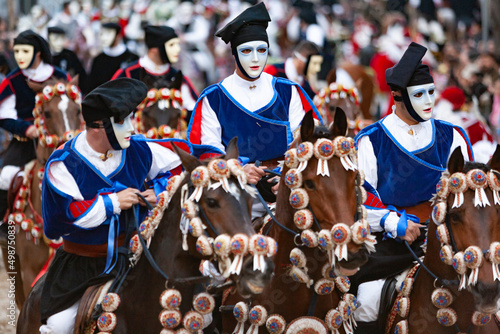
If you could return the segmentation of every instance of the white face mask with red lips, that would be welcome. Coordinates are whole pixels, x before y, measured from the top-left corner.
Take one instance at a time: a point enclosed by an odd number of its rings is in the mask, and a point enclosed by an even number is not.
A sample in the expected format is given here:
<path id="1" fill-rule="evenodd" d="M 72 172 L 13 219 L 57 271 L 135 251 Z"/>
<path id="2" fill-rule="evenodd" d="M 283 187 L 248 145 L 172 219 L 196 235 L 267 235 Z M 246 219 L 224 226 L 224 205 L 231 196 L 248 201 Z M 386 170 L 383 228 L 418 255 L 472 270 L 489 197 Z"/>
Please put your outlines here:
<path id="1" fill-rule="evenodd" d="M 416 113 L 425 121 L 429 120 L 432 116 L 432 111 L 435 104 L 435 87 L 434 83 L 412 86 L 407 87 L 407 90 L 411 104 Z"/>
<path id="2" fill-rule="evenodd" d="M 268 54 L 268 43 L 264 41 L 251 41 L 242 44 L 236 47 L 238 58 L 242 68 L 250 78 L 254 79 L 259 77 L 264 69 L 267 62 Z"/>
<path id="3" fill-rule="evenodd" d="M 131 120 L 133 114 L 132 113 L 126 117 L 123 121 L 119 123 L 115 123 L 114 116 L 110 118 L 115 136 L 118 143 L 122 149 L 127 149 L 130 145 L 130 138 L 134 131 L 134 127 Z"/>

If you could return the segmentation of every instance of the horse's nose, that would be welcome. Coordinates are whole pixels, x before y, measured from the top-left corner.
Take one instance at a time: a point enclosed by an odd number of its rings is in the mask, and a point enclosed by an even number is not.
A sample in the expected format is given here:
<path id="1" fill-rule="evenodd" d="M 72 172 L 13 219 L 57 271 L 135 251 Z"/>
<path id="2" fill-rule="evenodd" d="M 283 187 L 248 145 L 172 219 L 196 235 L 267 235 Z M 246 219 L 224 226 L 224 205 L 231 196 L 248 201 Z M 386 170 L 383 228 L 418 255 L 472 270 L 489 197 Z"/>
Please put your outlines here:
<path id="1" fill-rule="evenodd" d="M 486 283 L 479 281 L 471 290 L 476 300 L 476 304 L 480 311 L 488 313 L 494 313 L 498 309 L 497 304 L 499 300 L 500 296 L 500 282 L 496 281 L 492 283 Z"/>

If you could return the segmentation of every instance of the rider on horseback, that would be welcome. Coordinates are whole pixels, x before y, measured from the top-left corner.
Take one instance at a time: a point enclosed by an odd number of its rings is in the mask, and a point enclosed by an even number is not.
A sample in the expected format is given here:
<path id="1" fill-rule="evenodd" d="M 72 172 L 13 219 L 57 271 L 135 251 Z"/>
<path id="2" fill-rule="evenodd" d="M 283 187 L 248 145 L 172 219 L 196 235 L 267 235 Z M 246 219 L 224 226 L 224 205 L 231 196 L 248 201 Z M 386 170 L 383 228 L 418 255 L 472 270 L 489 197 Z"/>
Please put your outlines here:
<path id="1" fill-rule="evenodd" d="M 134 130 L 131 121 L 131 114 L 146 96 L 147 86 L 140 81 L 127 78 L 121 78 L 101 85 L 86 96 L 82 103 L 82 113 L 87 125 L 86 130 L 54 152 L 47 163 L 43 183 L 43 199 L 42 208 L 45 234 L 50 238 L 63 238 L 63 246 L 59 248 L 45 278 L 42 295 L 41 318 L 44 324 L 40 329 L 41 333 L 73 333 L 74 322 L 80 299 L 88 286 L 111 279 L 125 261 L 118 253 L 118 248 L 123 245 L 132 233 L 128 222 L 132 222 L 133 216 L 141 222 L 147 212 L 142 201 L 138 212 L 140 217 L 135 217 L 139 197 L 135 194 L 141 193 L 147 201 L 156 204 L 156 197 L 152 188 L 145 191 L 144 182 L 178 167 L 180 163 L 178 156 L 168 149 L 156 143 L 148 142 L 141 137 L 131 135 Z"/>
<path id="2" fill-rule="evenodd" d="M 21 167 L 35 158 L 35 149 L 38 133 L 33 121 L 33 110 L 35 106 L 35 98 L 36 94 L 28 85 L 27 81 L 44 82 L 53 76 L 70 80 L 69 76 L 61 70 L 51 65 L 52 59 L 48 43 L 41 36 L 30 30 L 26 30 L 18 35 L 14 40 L 14 54 L 18 67 L 9 74 L 2 82 L 0 86 L 0 126 L 12 134 L 12 140 L 3 155 L 3 163 L 0 175 L 0 220 L 4 218 L 7 208 L 7 193 L 12 180 Z M 6 237 L 7 223 L 0 225 L 0 238 Z"/>
<path id="3" fill-rule="evenodd" d="M 412 42 L 398 64 L 386 71 L 386 78 L 395 101 L 394 112 L 381 120 L 363 129 L 356 138 L 358 149 L 358 166 L 364 171 L 366 179 L 365 186 L 369 194 L 365 205 L 368 210 L 368 220 L 372 230 L 377 237 L 376 253 L 370 256 L 369 262 L 350 280 L 355 284 L 359 284 L 358 295 L 360 306 L 355 313 L 355 318 L 358 322 L 358 333 L 382 333 L 382 329 L 377 327 L 376 321 L 378 316 L 381 292 L 385 279 L 401 272 L 410 266 L 414 260 L 401 240 L 407 241 L 418 254 L 422 254 L 420 247 L 425 239 L 425 233 L 421 233 L 431 211 L 430 200 L 435 192 L 435 187 L 447 165 L 449 157 L 456 147 L 460 147 L 464 156 L 473 159 L 471 146 L 468 137 L 462 129 L 449 123 L 431 119 L 435 98 L 435 86 L 427 65 L 423 65 L 421 61 L 427 48 Z"/>

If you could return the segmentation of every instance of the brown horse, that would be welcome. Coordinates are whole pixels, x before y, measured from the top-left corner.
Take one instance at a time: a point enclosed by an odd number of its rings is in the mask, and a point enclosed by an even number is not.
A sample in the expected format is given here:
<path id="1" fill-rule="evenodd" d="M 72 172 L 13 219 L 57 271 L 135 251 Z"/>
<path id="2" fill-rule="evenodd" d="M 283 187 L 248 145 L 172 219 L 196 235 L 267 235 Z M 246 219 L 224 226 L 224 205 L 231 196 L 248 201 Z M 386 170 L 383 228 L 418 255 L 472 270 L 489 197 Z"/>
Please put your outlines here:
<path id="1" fill-rule="evenodd" d="M 210 278 L 200 275 L 200 261 L 204 259 L 213 260 L 215 255 L 201 256 L 198 249 L 211 249 L 210 245 L 204 245 L 194 237 L 195 231 L 201 227 L 195 227 L 193 218 L 190 223 L 192 235 L 187 235 L 186 242 L 183 246 L 183 233 L 179 229 L 183 207 L 185 211 L 184 218 L 189 216 L 190 210 L 186 200 L 187 196 L 195 187 L 195 173 L 202 164 L 199 160 L 176 148 L 184 167 L 192 175 L 172 181 L 167 189 L 171 189 L 164 199 L 169 206 L 163 212 L 149 247 L 150 253 L 155 262 L 168 279 L 158 273 L 143 254 L 128 275 L 126 281 L 119 293 L 121 301 L 114 313 L 117 323 L 113 333 L 158 333 L 163 329 L 158 317 L 162 309 L 159 299 L 165 289 L 177 289 L 183 297 L 179 310 L 184 315 L 193 308 L 194 287 L 201 287 L 200 282 L 207 283 Z M 235 236 L 237 233 L 247 235 L 251 240 L 255 233 L 251 225 L 250 214 L 252 200 L 243 182 L 239 181 L 234 175 L 228 179 L 227 186 L 212 187 L 203 190 L 196 209 L 202 222 L 206 225 L 209 238 L 215 238 L 214 253 L 219 245 L 217 235 Z M 230 280 L 235 283 L 238 291 L 247 296 L 262 292 L 263 288 L 270 280 L 274 268 L 272 260 L 266 258 L 266 270 L 254 271 L 253 256 L 246 256 L 243 260 L 241 274 L 229 276 Z M 20 315 L 17 333 L 38 333 L 40 313 L 39 308 L 43 279 L 32 290 Z M 237 142 L 233 139 L 228 146 L 226 156 L 217 162 L 238 158 Z M 79 309 L 79 313 L 85 313 L 89 311 Z M 112 330 L 100 330 L 107 332 Z"/>
<path id="2" fill-rule="evenodd" d="M 432 215 L 434 222 L 429 225 L 425 259 L 413 278 L 406 278 L 393 308 L 393 316 L 397 314 L 395 321 L 388 323 L 386 333 L 395 333 L 395 327 L 398 326 L 398 333 L 406 333 L 402 328 L 408 328 L 410 333 L 500 333 L 499 319 L 495 319 L 495 313 L 499 311 L 500 282 L 494 278 L 500 262 L 500 228 L 499 224 L 500 214 L 498 196 L 500 171 L 500 146 L 498 146 L 489 164 L 465 162 L 459 148 L 454 151 L 448 163 L 448 173 L 444 173 L 437 187 L 437 194 L 433 201 L 435 205 Z"/>
<path id="3" fill-rule="evenodd" d="M 80 105 L 81 95 L 78 85 L 78 76 L 69 83 L 53 77 L 42 83 L 29 81 L 28 85 L 37 93 L 36 104 L 33 113 L 39 136 L 38 145 L 36 151 L 36 159 L 27 165 L 24 170 L 24 176 L 16 177 L 13 182 L 9 191 L 10 196 L 11 210 L 9 221 L 16 224 L 15 256 L 12 249 L 3 249 L 4 261 L 8 261 L 9 267 L 15 265 L 16 278 L 16 305 L 21 308 L 35 280 L 41 271 L 46 269 L 55 250 L 60 245 L 56 242 L 48 239 L 43 235 L 43 223 L 41 215 L 41 181 L 43 174 L 45 162 L 58 145 L 70 139 L 81 127 Z"/>
<path id="4" fill-rule="evenodd" d="M 182 108 L 181 86 L 183 81 L 183 76 L 181 71 L 177 72 L 172 81 L 168 81 L 163 79 L 152 81 L 151 77 L 146 77 L 151 80 L 144 80 L 149 89 L 146 99 L 138 106 L 135 116 L 137 132 L 144 134 L 149 138 L 180 138 L 185 139 L 187 126 L 186 119 L 186 110 Z"/>
<path id="5" fill-rule="evenodd" d="M 302 188 L 297 191 L 308 194 L 297 197 L 296 188 L 291 191 L 287 186 L 294 182 L 292 169 L 287 167 L 283 169 L 276 202 L 276 219 L 282 226 L 272 222 L 265 226 L 262 230 L 278 242 L 279 247 L 275 259 L 276 273 L 271 283 L 262 294 L 252 299 L 252 305 L 261 305 L 265 307 L 268 315 L 275 313 L 283 317 L 287 324 L 300 317 L 313 316 L 320 322 L 324 320 L 328 312 L 337 307 L 342 296 L 334 290 L 335 283 L 326 277 L 332 278 L 332 268 L 337 276 L 354 273 L 368 260 L 368 253 L 363 244 L 351 242 L 350 229 L 355 224 L 356 214 L 360 220 L 364 214 L 361 205 L 364 196 L 360 188 L 361 174 L 354 168 L 348 170 L 336 152 L 331 158 L 322 162 L 327 164 L 330 176 L 326 177 L 318 174 L 319 160 L 314 153 L 301 173 Z M 300 141 L 296 144 L 315 143 L 332 143 L 335 147 L 339 142 L 347 150 L 351 139 L 344 137 L 347 129 L 347 121 L 344 113 L 339 109 L 330 128 L 319 126 L 315 127 L 311 113 L 306 114 L 300 129 Z M 298 227 L 304 219 L 297 219 L 298 214 L 296 202 L 301 196 L 308 197 L 309 209 L 312 214 L 311 220 L 306 226 Z M 340 246 L 334 251 L 327 246 L 331 242 L 327 235 L 332 229 L 332 239 L 339 240 L 345 247 L 345 259 L 335 260 L 337 250 L 343 250 Z M 224 333 L 228 333 L 237 325 L 232 314 L 223 314 L 224 325 Z M 334 293 L 317 295 L 317 285 L 310 285 L 314 282 L 323 281 L 325 289 Z M 301 250 L 305 257 L 301 260 L 291 254 L 292 249 L 305 245 Z M 242 299 L 236 294 L 227 298 L 226 305 L 233 305 Z M 340 285 L 348 288 L 345 277 L 338 277 Z M 292 159 L 288 151 L 285 160 L 287 166 Z M 300 144 L 297 151 L 305 152 Z M 327 333 L 325 330 L 311 333 Z M 258 333 L 265 333 L 262 327 Z M 346 229 L 336 229 L 340 225 Z M 290 333 L 298 333 L 293 328 Z M 301 265 L 297 262 L 307 262 Z M 320 248 L 313 247 L 319 244 Z"/>

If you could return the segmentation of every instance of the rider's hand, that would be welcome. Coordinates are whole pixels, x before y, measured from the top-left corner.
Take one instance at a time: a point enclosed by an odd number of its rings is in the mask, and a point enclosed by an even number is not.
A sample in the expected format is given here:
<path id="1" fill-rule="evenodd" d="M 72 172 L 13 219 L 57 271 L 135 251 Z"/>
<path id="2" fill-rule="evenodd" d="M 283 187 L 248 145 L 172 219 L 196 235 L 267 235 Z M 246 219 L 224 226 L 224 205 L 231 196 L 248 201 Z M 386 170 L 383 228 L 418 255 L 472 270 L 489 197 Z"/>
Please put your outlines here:
<path id="1" fill-rule="evenodd" d="M 420 236 L 421 232 L 420 233 L 420 228 L 426 226 L 416 223 L 412 221 L 408 220 L 408 223 L 405 235 L 401 237 L 401 239 L 406 241 L 410 244 L 414 241 Z"/>
<path id="2" fill-rule="evenodd" d="M 135 194 L 140 191 L 139 190 L 132 188 L 128 188 L 126 189 L 121 191 L 115 194 L 117 195 L 121 210 L 125 210 L 130 208 L 134 205 L 138 203 L 139 203 L 139 197 Z"/>
<path id="3" fill-rule="evenodd" d="M 28 138 L 37 138 L 38 136 L 38 132 L 35 126 L 36 125 L 30 125 L 26 131 L 25 132 L 25 136 Z"/>
<path id="4" fill-rule="evenodd" d="M 268 180 L 269 183 L 277 182 L 273 185 L 271 189 L 274 194 L 277 195 L 279 186 L 279 182 L 280 178 L 277 176 L 274 177 Z"/>
<path id="5" fill-rule="evenodd" d="M 247 178 L 247 182 L 251 184 L 257 184 L 260 179 L 267 174 L 263 171 L 268 167 L 263 166 L 257 167 L 256 168 L 254 164 L 246 164 L 243 168 L 246 174 Z"/>
<path id="6" fill-rule="evenodd" d="M 154 189 L 148 189 L 141 193 L 140 193 L 153 207 L 156 206 L 156 195 L 154 191 Z M 147 206 L 146 205 L 140 197 L 139 199 L 139 204 L 143 206 Z"/>

